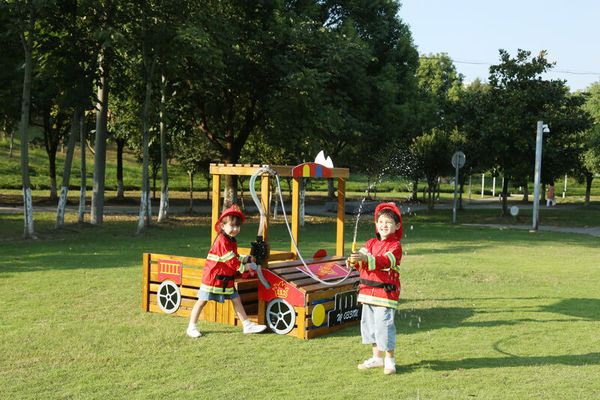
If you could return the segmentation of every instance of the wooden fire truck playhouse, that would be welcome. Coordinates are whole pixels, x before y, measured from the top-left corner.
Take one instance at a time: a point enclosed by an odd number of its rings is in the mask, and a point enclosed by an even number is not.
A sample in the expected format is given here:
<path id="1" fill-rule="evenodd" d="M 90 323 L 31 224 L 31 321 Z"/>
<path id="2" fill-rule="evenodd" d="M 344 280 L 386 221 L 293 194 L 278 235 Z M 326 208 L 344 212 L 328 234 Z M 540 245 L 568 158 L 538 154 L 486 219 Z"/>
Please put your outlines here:
<path id="1" fill-rule="evenodd" d="M 349 175 L 349 170 L 345 168 L 334 168 L 311 162 L 295 166 L 271 166 L 228 164 L 211 164 L 210 171 L 212 178 L 212 226 L 218 221 L 222 177 L 229 175 L 251 176 L 250 185 L 253 198 L 261 213 L 261 225 L 259 232 L 268 243 L 268 213 L 269 179 L 276 179 L 281 197 L 279 177 L 292 178 L 291 227 L 286 220 L 291 242 L 289 251 L 269 248 L 261 269 L 262 277 L 249 279 L 236 279 L 235 284 L 249 318 L 261 324 L 266 324 L 274 333 L 290 335 L 302 339 L 313 338 L 357 323 L 360 318 L 356 287 L 359 279 L 357 271 L 346 269 L 344 252 L 345 182 Z M 142 277 L 142 307 L 144 311 L 188 317 L 196 300 L 206 259 L 164 254 L 144 253 Z M 299 250 L 299 197 L 300 179 L 307 178 L 337 178 L 337 207 L 336 246 L 335 255 L 308 259 L 303 257 Z M 199 319 L 233 325 L 240 325 L 230 300 L 224 303 L 208 302 Z M 253 189 L 256 177 L 260 178 L 260 200 Z M 239 247 L 239 254 L 250 254 L 252 249 Z M 211 244 L 218 234 L 211 228 Z"/>

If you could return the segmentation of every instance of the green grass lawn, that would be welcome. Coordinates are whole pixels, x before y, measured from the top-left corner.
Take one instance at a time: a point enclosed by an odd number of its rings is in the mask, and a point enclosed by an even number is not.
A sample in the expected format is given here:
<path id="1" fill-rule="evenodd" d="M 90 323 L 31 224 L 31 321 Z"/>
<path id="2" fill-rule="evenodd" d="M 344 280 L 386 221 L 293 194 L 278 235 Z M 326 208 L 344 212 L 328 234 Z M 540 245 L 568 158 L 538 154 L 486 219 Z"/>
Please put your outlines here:
<path id="1" fill-rule="evenodd" d="M 434 214 L 405 215 L 405 230 L 401 304 L 397 314 L 397 376 L 384 376 L 381 370 L 361 372 L 355 366 L 371 353 L 361 342 L 358 326 L 307 341 L 271 334 L 244 336 L 238 328 L 212 323 L 199 323 L 205 337 L 193 341 L 185 336 L 186 319 L 141 311 L 141 253 L 147 251 L 205 257 L 209 244 L 209 224 L 206 217 L 179 217 L 140 236 L 134 236 L 134 217 L 107 217 L 102 227 L 70 225 L 59 232 L 51 230 L 54 214 L 36 214 L 37 241 L 23 241 L 11 235 L 0 235 L 0 338 L 0 398 L 15 399 L 167 399 L 594 399 L 600 397 L 600 252 L 597 238 L 585 235 L 482 229 L 442 223 Z M 320 247 L 334 248 L 335 227 L 331 220 L 313 219 L 301 231 L 301 249 L 308 254 Z M 12 232 L 23 223 L 21 215 L 0 215 L 0 232 Z M 271 224 L 271 244 L 275 249 L 288 243 L 283 224 Z M 254 219 L 241 231 L 240 244 L 251 241 L 258 225 Z M 366 217 L 358 229 L 361 242 L 372 236 L 372 225 Z M 348 221 L 347 238 L 351 238 L 353 221 Z"/>

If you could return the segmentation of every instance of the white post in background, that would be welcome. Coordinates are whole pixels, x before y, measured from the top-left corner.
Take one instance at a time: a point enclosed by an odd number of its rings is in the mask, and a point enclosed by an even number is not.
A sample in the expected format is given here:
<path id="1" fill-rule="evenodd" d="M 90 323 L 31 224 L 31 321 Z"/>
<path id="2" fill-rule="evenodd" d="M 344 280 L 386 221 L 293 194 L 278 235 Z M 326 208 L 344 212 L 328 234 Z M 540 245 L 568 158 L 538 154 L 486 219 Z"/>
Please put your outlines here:
<path id="1" fill-rule="evenodd" d="M 544 125 L 542 120 L 537 122 L 536 145 L 535 157 L 534 188 L 533 208 L 532 219 L 532 230 L 537 231 L 539 223 L 539 209 L 540 187 L 541 167 L 542 155 L 543 131 L 549 132 L 547 125 Z"/>
<path id="2" fill-rule="evenodd" d="M 481 198 L 485 197 L 484 196 L 484 189 L 485 175 L 486 174 L 482 173 L 481 190 Z"/>
<path id="3" fill-rule="evenodd" d="M 563 188 L 562 198 L 564 199 L 566 195 L 567 187 L 567 174 L 565 174 L 564 181 L 564 190 Z"/>
<path id="4" fill-rule="evenodd" d="M 495 191 L 496 181 L 496 177 L 494 176 L 492 180 L 492 197 L 495 197 Z"/>

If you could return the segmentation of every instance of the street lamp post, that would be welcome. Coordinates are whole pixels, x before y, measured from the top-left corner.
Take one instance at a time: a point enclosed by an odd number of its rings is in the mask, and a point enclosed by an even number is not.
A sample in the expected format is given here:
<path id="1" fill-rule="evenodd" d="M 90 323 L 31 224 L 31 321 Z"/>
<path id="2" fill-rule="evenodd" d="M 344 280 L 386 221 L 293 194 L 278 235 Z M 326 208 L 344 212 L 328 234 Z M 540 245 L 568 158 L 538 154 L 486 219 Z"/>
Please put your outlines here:
<path id="1" fill-rule="evenodd" d="M 539 223 L 539 209 L 540 187 L 542 153 L 543 133 L 549 133 L 550 131 L 547 124 L 544 124 L 543 121 L 538 121 L 537 124 L 536 145 L 535 160 L 534 187 L 533 211 L 532 216 L 532 230 L 537 232 Z"/>

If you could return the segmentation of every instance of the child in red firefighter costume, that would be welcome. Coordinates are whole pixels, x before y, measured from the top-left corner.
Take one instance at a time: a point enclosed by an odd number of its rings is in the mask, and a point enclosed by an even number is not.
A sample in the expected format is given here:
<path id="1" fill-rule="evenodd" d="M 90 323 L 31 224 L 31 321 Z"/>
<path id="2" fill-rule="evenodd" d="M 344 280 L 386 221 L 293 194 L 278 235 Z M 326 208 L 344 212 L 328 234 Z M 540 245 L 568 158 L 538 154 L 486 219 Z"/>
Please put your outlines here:
<path id="1" fill-rule="evenodd" d="M 402 222 L 401 213 L 395 203 L 391 202 L 378 204 L 375 210 L 376 237 L 369 240 L 358 252 L 351 255 L 348 260 L 348 264 L 356 267 L 360 272 L 360 282 L 358 300 L 362 304 L 361 329 L 362 343 L 372 345 L 372 357 L 357 366 L 362 370 L 380 367 L 384 367 L 384 374 L 392 374 L 396 372 L 394 355 L 395 345 L 395 332 L 394 316 L 398 304 L 400 289 L 400 279 L 399 270 L 402 253 L 402 248 L 400 243 L 402 235 Z M 382 356 L 385 351 L 385 360 Z"/>
<path id="2" fill-rule="evenodd" d="M 208 254 L 203 272 L 201 285 L 198 292 L 198 299 L 192 310 L 188 327 L 186 332 L 188 336 L 196 338 L 202 335 L 197 329 L 196 324 L 202 310 L 208 301 L 216 301 L 222 303 L 226 300 L 231 300 L 235 311 L 242 322 L 244 333 L 259 333 L 266 329 L 266 325 L 259 325 L 249 320 L 234 285 L 234 279 L 236 272 L 245 273 L 249 268 L 249 264 L 254 261 L 252 256 L 239 256 L 235 237 L 240 231 L 241 224 L 245 221 L 245 217 L 237 205 L 233 205 L 222 213 L 214 227 L 219 234 L 215 240 Z"/>

